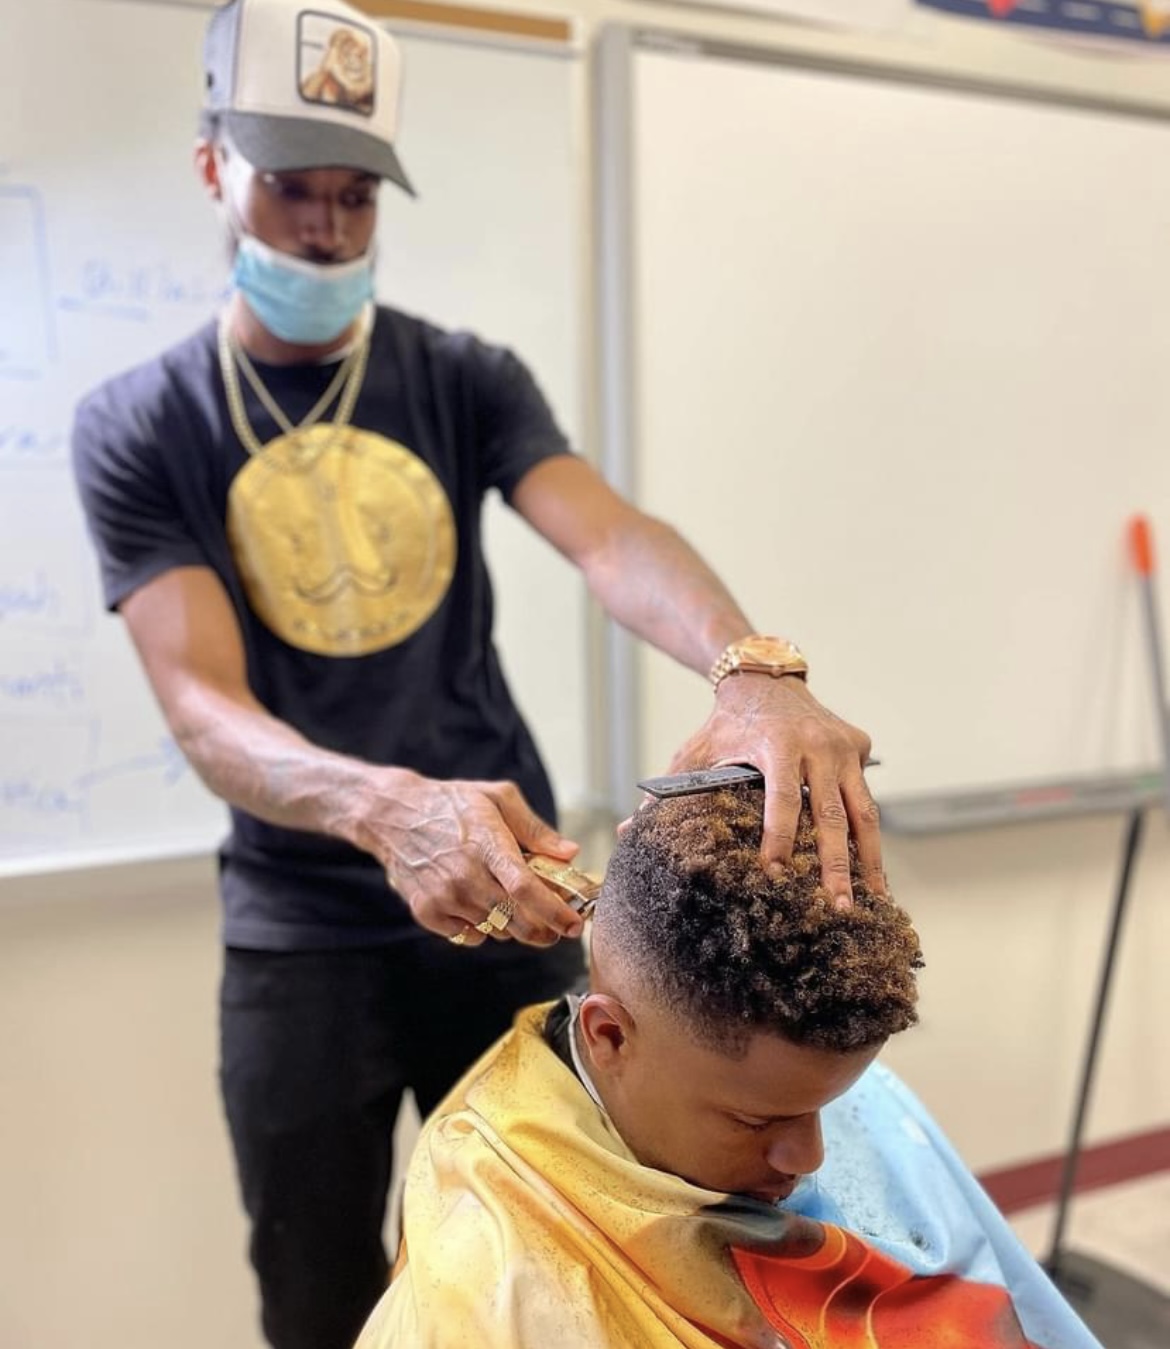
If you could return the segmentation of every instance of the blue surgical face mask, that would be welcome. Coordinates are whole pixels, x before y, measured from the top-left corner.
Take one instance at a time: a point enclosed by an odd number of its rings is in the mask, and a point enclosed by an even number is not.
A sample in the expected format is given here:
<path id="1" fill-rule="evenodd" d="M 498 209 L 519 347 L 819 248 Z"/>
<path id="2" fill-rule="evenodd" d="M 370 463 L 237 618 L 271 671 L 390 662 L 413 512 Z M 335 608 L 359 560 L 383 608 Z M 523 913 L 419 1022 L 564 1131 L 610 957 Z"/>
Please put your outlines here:
<path id="1" fill-rule="evenodd" d="M 248 233 L 240 233 L 233 271 L 233 282 L 264 327 L 283 341 L 307 345 L 322 344 L 341 335 L 360 313 L 365 303 L 373 297 L 373 250 L 348 263 L 322 264 L 307 261 L 276 251 Z"/>

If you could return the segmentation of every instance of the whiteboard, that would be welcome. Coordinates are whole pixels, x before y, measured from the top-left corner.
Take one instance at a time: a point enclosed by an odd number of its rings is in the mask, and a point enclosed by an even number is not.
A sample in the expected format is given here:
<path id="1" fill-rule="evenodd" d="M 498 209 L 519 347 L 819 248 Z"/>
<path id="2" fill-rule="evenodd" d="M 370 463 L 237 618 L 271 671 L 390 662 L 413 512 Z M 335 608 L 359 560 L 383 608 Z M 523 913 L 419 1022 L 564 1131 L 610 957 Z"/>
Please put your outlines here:
<path id="1" fill-rule="evenodd" d="M 810 656 L 813 690 L 829 707 L 870 732 L 883 765 L 868 776 L 882 799 L 1135 769 L 1161 760 L 1139 586 L 1127 567 L 1123 531 L 1132 512 L 1146 511 L 1170 556 L 1170 270 L 1164 264 L 1170 232 L 1170 121 L 831 69 L 798 68 L 766 53 L 732 53 L 638 36 L 609 48 L 631 110 L 608 148 L 628 155 L 625 326 L 629 334 L 630 474 L 639 504 L 679 525 L 724 576 L 759 630 L 790 635 Z M 637 654 L 639 769 L 658 772 L 710 697 L 651 651 Z"/>
<path id="2" fill-rule="evenodd" d="M 0 873 L 204 850 L 222 837 L 227 811 L 202 788 L 173 746 L 120 622 L 103 611 L 92 554 L 73 490 L 67 442 L 75 400 L 93 385 L 183 337 L 214 312 L 228 270 L 221 228 L 190 162 L 201 88 L 200 55 L 208 9 L 104 0 L 38 0 L 36 5 L 4 4 L 5 50 L 53 53 L 53 93 L 46 96 L 43 62 L 11 60 L 0 90 L 0 594 Z M 574 106 L 579 63 L 570 50 L 494 45 L 412 34 L 403 38 L 407 74 L 401 152 L 420 199 L 385 190 L 379 223 L 379 295 L 399 307 L 514 347 L 533 369 L 566 432 L 576 441 L 581 426 L 577 193 L 574 169 Z M 490 504 L 487 527 L 504 666 L 550 766 L 562 804 L 585 796 L 585 601 L 576 573 L 504 508 Z M 535 612 L 556 620 L 556 651 L 530 621 Z"/>

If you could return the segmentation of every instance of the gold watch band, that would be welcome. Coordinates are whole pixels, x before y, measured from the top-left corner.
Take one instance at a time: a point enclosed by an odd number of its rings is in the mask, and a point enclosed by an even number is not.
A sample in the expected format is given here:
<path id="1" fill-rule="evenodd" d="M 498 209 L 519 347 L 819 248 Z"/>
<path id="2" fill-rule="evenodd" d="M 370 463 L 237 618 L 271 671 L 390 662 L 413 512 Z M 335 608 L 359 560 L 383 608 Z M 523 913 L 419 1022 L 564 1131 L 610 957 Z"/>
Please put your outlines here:
<path id="1" fill-rule="evenodd" d="M 715 690 L 727 676 L 737 673 L 763 673 L 775 678 L 790 676 L 807 679 L 808 662 L 796 645 L 786 639 L 773 636 L 752 635 L 734 641 L 727 646 L 712 666 L 708 677 Z"/>

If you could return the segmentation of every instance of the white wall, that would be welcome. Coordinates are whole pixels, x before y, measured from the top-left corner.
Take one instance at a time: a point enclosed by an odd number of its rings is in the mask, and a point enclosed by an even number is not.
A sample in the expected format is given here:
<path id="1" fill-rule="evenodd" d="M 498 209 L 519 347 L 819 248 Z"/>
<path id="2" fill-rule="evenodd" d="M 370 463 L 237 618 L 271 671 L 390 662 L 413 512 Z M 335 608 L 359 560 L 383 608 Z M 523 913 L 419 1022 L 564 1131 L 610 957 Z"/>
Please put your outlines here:
<path id="1" fill-rule="evenodd" d="M 227 1144 L 215 1087 L 216 916 L 211 862 L 200 860 L 0 881 L 0 1084 L 0 1343 L 15 1349 L 66 1341 L 97 1349 L 204 1349 L 209 1345 L 248 1349 L 260 1343 Z M 919 922 L 927 955 L 922 1026 L 891 1046 L 889 1059 L 925 1097 L 974 1167 L 987 1168 L 1058 1151 L 1064 1137 L 1120 850 L 1121 822 L 1096 820 L 931 839 L 887 841 L 888 869 L 896 892 Z M 663 5 L 584 0 L 572 10 L 592 24 L 608 19 L 689 29 L 867 59 L 891 59 L 936 70 L 1006 76 L 1033 84 L 1170 103 L 1170 63 L 1091 59 L 1033 40 L 923 14 L 909 37 L 895 43 Z M 1091 1122 L 1092 1138 L 1114 1137 L 1165 1125 L 1170 1118 L 1170 991 L 1161 972 L 1170 940 L 1170 847 L 1163 822 L 1152 821 L 1138 873 Z M 516 0 L 509 7 L 547 13 L 559 7 Z M 582 172 L 589 172 L 588 144 L 581 145 Z M 784 615 L 759 616 L 782 628 Z"/>
<path id="2" fill-rule="evenodd" d="M 160 1345 L 258 1346 L 243 1219 L 239 1212 L 226 1131 L 216 1092 L 216 987 L 218 964 L 213 864 L 203 860 L 6 881 L 0 891 L 0 1073 L 4 1101 L 0 1125 L 0 1342 L 13 1349 L 57 1342 L 138 1349 Z"/>
<path id="3" fill-rule="evenodd" d="M 1121 855 L 1124 826 L 1121 820 L 1097 819 L 1071 823 L 1017 826 L 950 838 L 886 840 L 887 868 L 895 894 L 916 918 L 928 966 L 921 977 L 921 1025 L 890 1043 L 886 1058 L 927 1101 L 974 1170 L 984 1171 L 1060 1153 L 1068 1135 Z M 1120 1138 L 1170 1125 L 1170 998 L 1163 973 L 1170 944 L 1170 907 L 1164 902 L 1170 874 L 1170 837 L 1164 820 L 1150 816 L 1133 882 L 1101 1047 L 1086 1141 Z"/>

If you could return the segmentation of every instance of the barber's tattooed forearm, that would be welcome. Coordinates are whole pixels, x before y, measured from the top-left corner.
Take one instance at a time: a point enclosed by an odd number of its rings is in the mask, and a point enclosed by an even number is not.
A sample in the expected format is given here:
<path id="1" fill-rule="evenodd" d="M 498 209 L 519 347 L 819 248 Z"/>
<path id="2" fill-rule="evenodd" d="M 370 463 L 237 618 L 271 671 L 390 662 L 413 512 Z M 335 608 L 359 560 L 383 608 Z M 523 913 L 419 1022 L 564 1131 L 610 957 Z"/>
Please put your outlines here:
<path id="1" fill-rule="evenodd" d="M 206 786 L 226 801 L 268 822 L 287 827 L 346 836 L 345 821 L 356 795 L 368 784 L 369 765 L 310 745 L 292 728 L 263 711 L 232 707 L 211 708 L 172 727 L 178 742 Z"/>

